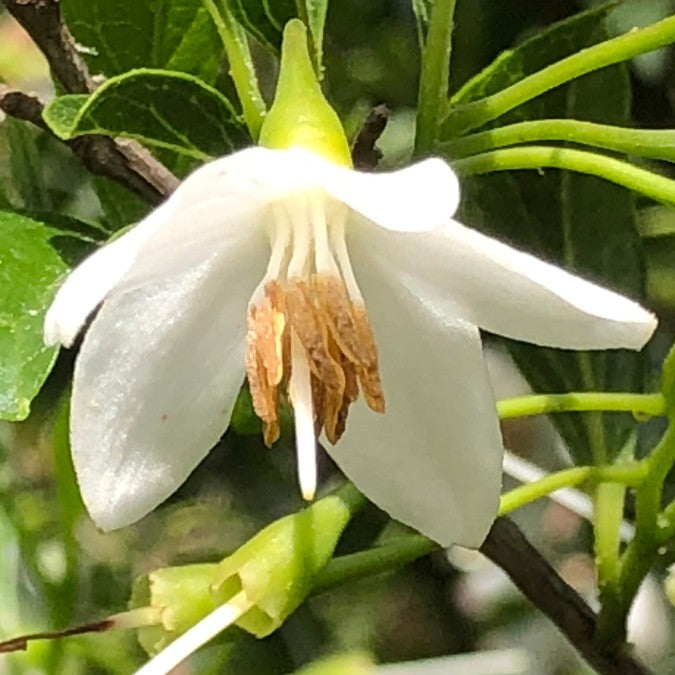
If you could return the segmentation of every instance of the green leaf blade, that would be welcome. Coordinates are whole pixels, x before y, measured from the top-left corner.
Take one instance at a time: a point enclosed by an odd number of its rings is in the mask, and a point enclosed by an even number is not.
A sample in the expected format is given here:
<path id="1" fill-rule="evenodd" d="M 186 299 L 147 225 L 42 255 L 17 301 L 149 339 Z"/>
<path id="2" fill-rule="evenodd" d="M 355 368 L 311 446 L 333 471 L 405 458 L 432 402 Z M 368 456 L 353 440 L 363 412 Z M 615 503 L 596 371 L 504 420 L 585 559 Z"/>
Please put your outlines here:
<path id="1" fill-rule="evenodd" d="M 87 134 L 100 134 L 134 138 L 148 145 L 166 149 L 201 161 L 228 153 L 249 143 L 250 139 L 243 125 L 228 100 L 216 90 L 193 76 L 170 71 L 147 69 L 138 69 L 110 79 L 91 96 L 69 95 L 58 97 L 44 110 L 44 119 L 53 131 L 64 140 Z"/>
<path id="2" fill-rule="evenodd" d="M 44 315 L 62 278 L 68 271 L 70 262 L 59 248 L 65 241 L 78 242 L 88 249 L 92 246 L 90 237 L 73 230 L 62 230 L 49 224 L 9 211 L 0 211 L 0 288 L 4 289 L 0 295 L 0 420 L 21 421 L 29 415 L 31 403 L 49 374 L 57 357 L 58 349 L 45 347 L 42 336 Z M 88 230 L 83 224 L 82 231 Z"/>
<path id="3" fill-rule="evenodd" d="M 166 68 L 192 74 L 210 83 L 214 82 L 218 74 L 222 52 L 217 33 L 201 0 L 155 0 L 151 2 L 111 2 L 107 0 L 62 0 L 61 5 L 66 22 L 78 43 L 86 49 L 84 55 L 93 73 L 102 73 L 109 77 L 140 67 Z"/>
<path id="4" fill-rule="evenodd" d="M 629 191 L 593 177 L 551 170 L 544 172 L 516 172 L 463 179 L 462 221 L 561 265 L 590 280 L 640 300 L 644 295 L 644 267 L 636 223 L 634 197 Z M 507 340 L 508 351 L 536 392 L 589 391 L 640 391 L 643 387 L 644 355 L 625 351 L 579 352 L 541 348 Z M 490 94 L 556 60 L 604 38 L 603 20 L 612 6 L 604 6 L 558 24 L 515 49 L 505 53 L 455 95 L 453 102 L 466 103 Z M 629 81 L 622 65 L 591 74 L 525 104 L 498 119 L 500 124 L 535 118 L 573 118 L 625 126 L 629 120 Z M 604 418 L 600 415 L 567 414 L 554 416 L 553 421 L 577 463 L 603 463 L 610 460 L 623 445 L 633 422 L 629 415 Z"/>

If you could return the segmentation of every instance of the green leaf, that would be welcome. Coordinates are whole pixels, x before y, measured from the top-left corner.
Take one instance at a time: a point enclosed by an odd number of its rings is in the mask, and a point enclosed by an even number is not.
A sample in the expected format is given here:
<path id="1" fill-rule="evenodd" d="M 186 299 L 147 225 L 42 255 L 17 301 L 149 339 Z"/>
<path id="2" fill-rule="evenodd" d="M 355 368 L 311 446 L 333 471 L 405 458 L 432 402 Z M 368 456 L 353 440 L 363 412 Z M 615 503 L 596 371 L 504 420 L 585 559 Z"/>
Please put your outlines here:
<path id="1" fill-rule="evenodd" d="M 32 212 L 51 212 L 68 213 L 75 209 L 78 199 L 82 198 L 89 176 L 72 152 L 57 139 L 28 123 L 7 117 L 0 125 L 0 181 L 3 186 L 2 208 L 16 209 Z"/>
<path id="2" fill-rule="evenodd" d="M 647 287 L 650 304 L 661 307 L 665 310 L 675 311 L 675 253 L 675 236 L 665 236 L 643 241 L 647 263 Z"/>
<path id="3" fill-rule="evenodd" d="M 429 24 L 429 19 L 433 3 L 433 0 L 411 0 L 413 12 L 415 16 L 418 38 L 420 49 L 423 52 Z"/>
<path id="4" fill-rule="evenodd" d="M 219 0 L 227 3 L 238 22 L 264 46 L 275 54 L 279 53 L 282 31 L 285 24 L 288 20 L 296 16 L 296 6 L 294 0 Z M 315 4 L 324 4 L 320 0 Z M 309 0 L 306 4 L 314 4 Z"/>
<path id="5" fill-rule="evenodd" d="M 110 231 L 115 231 L 137 222 L 150 212 L 152 207 L 137 195 L 121 185 L 104 177 L 94 175 L 93 183 L 105 216 L 104 220 L 106 228 Z"/>
<path id="6" fill-rule="evenodd" d="M 308 26 L 311 39 L 312 57 L 317 71 L 320 75 L 322 70 L 323 38 L 328 4 L 328 0 L 301 0 L 304 10 L 304 14 L 303 18 Z"/>
<path id="7" fill-rule="evenodd" d="M 601 35 L 597 32 L 607 14 L 619 4 L 618 0 L 608 3 L 552 25 L 546 30 L 525 41 L 517 47 L 503 52 L 487 67 L 466 83 L 450 100 L 451 106 L 472 102 L 497 92 L 519 81 L 525 76 L 533 73 L 569 55 L 602 39 Z M 540 117 L 545 117 L 548 107 L 548 93 L 518 108 L 508 115 L 511 122 Z M 505 123 L 505 116 L 499 119 L 500 125 Z"/>
<path id="8" fill-rule="evenodd" d="M 595 178 L 564 172 L 548 171 L 539 174 L 520 172 L 464 179 L 463 222 L 556 262 L 587 278 L 639 299 L 644 295 L 643 263 L 635 219 L 634 197 L 630 192 Z M 617 391 L 639 391 L 643 385 L 643 355 L 624 351 L 578 352 L 540 348 L 508 341 L 510 353 L 536 392 L 556 392 L 586 390 Z M 468 101 L 493 92 L 561 57 L 604 38 L 602 22 L 608 8 L 603 7 L 559 24 L 501 57 L 481 76 L 475 79 L 456 96 L 456 100 Z M 565 117 L 625 125 L 629 116 L 629 81 L 624 67 L 616 66 L 587 76 L 524 105 L 499 119 L 501 123 L 538 117 Z M 577 462 L 605 461 L 621 449 L 632 422 L 631 417 L 614 415 L 606 425 L 600 415 L 558 415 L 554 422 Z"/>
<path id="9" fill-rule="evenodd" d="M 638 215 L 638 229 L 641 237 L 646 238 L 655 238 L 675 236 L 675 211 L 671 208 L 659 205 L 655 205 L 641 210 Z"/>
<path id="10" fill-rule="evenodd" d="M 30 405 L 51 370 L 57 355 L 57 349 L 44 347 L 42 337 L 44 315 L 59 283 L 71 264 L 93 245 L 96 231 L 72 219 L 60 218 L 48 224 L 13 212 L 0 211 L 0 330 L 0 419 L 15 421 L 25 419 L 30 411 Z"/>
<path id="11" fill-rule="evenodd" d="M 85 48 L 84 55 L 93 73 L 102 73 L 109 77 L 140 67 L 160 68 L 194 74 L 212 85 L 219 71 L 222 48 L 214 26 L 201 0 L 154 0 L 150 2 L 133 0 L 61 0 L 61 7 L 65 20 L 78 43 Z"/>
<path id="12" fill-rule="evenodd" d="M 134 138 L 148 145 L 162 148 L 200 160 L 224 155 L 250 142 L 244 127 L 231 105 L 218 91 L 193 76 L 168 71 L 139 69 L 110 79 L 92 95 L 67 95 L 56 98 L 44 111 L 44 119 L 57 136 L 68 139 L 87 134 L 100 134 Z"/>

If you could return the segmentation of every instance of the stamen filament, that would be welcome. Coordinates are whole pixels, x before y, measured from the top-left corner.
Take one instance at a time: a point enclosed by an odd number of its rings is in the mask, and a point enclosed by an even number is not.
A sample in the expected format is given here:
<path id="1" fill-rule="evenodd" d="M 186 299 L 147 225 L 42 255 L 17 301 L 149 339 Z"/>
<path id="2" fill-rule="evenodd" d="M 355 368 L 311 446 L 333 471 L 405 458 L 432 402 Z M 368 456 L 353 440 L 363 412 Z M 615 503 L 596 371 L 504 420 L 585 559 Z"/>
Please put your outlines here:
<path id="1" fill-rule="evenodd" d="M 305 200 L 299 199 L 299 204 L 289 207 L 291 211 L 290 215 L 293 227 L 293 252 L 288 266 L 287 275 L 288 279 L 301 278 L 307 276 L 308 270 L 308 266 L 312 243 L 311 238 L 311 227 L 308 221 L 308 216 Z"/>
<path id="2" fill-rule="evenodd" d="M 311 223 L 313 227 L 315 259 L 316 274 L 339 277 L 339 269 L 331 253 L 328 239 L 328 235 L 324 201 L 313 195 L 310 199 L 310 213 Z"/>
<path id="3" fill-rule="evenodd" d="M 359 302 L 363 303 L 363 297 L 352 269 L 346 244 L 345 237 L 345 223 L 348 211 L 343 207 L 336 211 L 331 220 L 331 240 L 332 248 L 337 258 L 337 262 L 346 288 L 349 296 L 352 302 Z"/>
<path id="4" fill-rule="evenodd" d="M 220 606 L 171 643 L 137 671 L 135 675 L 165 675 L 198 649 L 235 622 L 244 614 L 252 608 L 254 603 L 249 598 L 243 590 L 238 593 L 227 603 Z"/>
<path id="5" fill-rule="evenodd" d="M 316 437 L 315 433 L 310 370 L 305 351 L 294 330 L 291 335 L 291 360 L 292 366 L 289 393 L 292 401 L 295 425 L 296 446 L 298 473 L 298 479 L 302 496 L 307 501 L 313 500 L 316 491 L 317 479 Z"/>

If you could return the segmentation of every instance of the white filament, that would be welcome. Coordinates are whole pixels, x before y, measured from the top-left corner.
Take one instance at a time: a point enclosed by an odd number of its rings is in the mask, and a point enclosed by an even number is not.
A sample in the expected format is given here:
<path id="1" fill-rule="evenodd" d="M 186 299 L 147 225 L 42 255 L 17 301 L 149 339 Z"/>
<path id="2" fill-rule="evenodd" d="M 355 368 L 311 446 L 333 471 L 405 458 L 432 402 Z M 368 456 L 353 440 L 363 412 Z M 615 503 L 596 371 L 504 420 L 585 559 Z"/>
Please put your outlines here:
<path id="1" fill-rule="evenodd" d="M 244 591 L 240 591 L 229 602 L 218 607 L 170 644 L 136 672 L 136 675 L 165 675 L 198 649 L 236 621 L 254 605 Z"/>
<path id="2" fill-rule="evenodd" d="M 328 237 L 328 228 L 326 220 L 325 205 L 325 199 L 314 194 L 310 199 L 310 217 L 313 228 L 314 239 L 315 265 L 316 271 L 319 275 L 334 276 L 339 277 L 339 270 L 331 252 Z"/>
<path id="3" fill-rule="evenodd" d="M 294 413 L 298 477 L 301 492 L 304 499 L 310 501 L 314 498 L 317 484 L 317 467 L 316 442 L 309 363 L 303 347 L 295 332 L 291 332 L 291 377 L 289 385 L 289 391 Z"/>
<path id="4" fill-rule="evenodd" d="M 292 255 L 288 266 L 287 275 L 289 279 L 306 277 L 308 270 L 308 265 L 311 252 L 312 242 L 312 235 L 306 199 L 298 197 L 292 202 L 288 202 L 287 206 L 289 210 L 293 229 Z"/>
<path id="5" fill-rule="evenodd" d="M 347 208 L 341 207 L 332 215 L 330 231 L 332 247 L 337 259 L 342 278 L 350 298 L 353 301 L 363 302 L 363 298 L 359 287 L 353 272 L 345 240 L 345 224 L 348 213 Z"/>

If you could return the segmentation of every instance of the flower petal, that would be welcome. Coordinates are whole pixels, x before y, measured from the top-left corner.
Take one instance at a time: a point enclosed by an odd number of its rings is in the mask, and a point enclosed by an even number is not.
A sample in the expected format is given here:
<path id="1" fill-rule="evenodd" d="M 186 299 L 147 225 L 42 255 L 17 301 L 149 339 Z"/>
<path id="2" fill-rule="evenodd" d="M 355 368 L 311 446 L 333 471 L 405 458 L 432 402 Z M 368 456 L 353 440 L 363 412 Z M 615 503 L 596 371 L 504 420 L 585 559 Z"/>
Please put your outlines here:
<path id="1" fill-rule="evenodd" d="M 240 241 L 235 256 L 214 255 L 189 273 L 147 283 L 130 290 L 113 290 L 87 332 L 75 368 L 71 415 L 71 438 L 74 463 L 83 498 L 94 521 L 106 531 L 138 520 L 176 490 L 225 431 L 244 375 L 244 342 L 246 327 L 246 309 L 250 294 L 264 272 L 264 258 L 260 256 L 262 234 L 252 229 Z"/>
<path id="2" fill-rule="evenodd" d="M 412 235 L 379 230 L 371 223 L 363 222 L 350 230 L 350 248 L 370 247 L 373 265 L 397 268 L 411 292 L 422 299 L 442 317 L 461 317 L 491 332 L 540 345 L 574 349 L 641 348 L 651 336 L 657 324 L 656 317 L 636 303 L 616 293 L 584 280 L 558 267 L 450 220 L 436 231 Z"/>
<path id="3" fill-rule="evenodd" d="M 102 300 L 109 291 L 123 276 L 132 265 L 142 244 L 150 237 L 168 216 L 172 205 L 165 204 L 153 212 L 140 224 L 125 234 L 96 251 L 70 273 L 66 280 L 60 288 L 46 314 L 44 326 L 44 340 L 48 347 L 60 343 L 69 348 L 89 315 Z"/>
<path id="4" fill-rule="evenodd" d="M 343 471 L 370 500 L 399 520 L 446 546 L 453 544 L 476 547 L 483 541 L 496 515 L 501 485 L 502 442 L 477 328 L 467 322 L 442 320 L 410 294 L 392 275 L 388 280 L 369 264 L 368 250 L 353 253 L 352 258 L 359 282 L 363 290 L 379 350 L 381 372 L 387 410 L 382 416 L 368 410 L 361 401 L 352 407 L 344 436 L 335 447 L 328 446 L 327 450 Z"/>
<path id="5" fill-rule="evenodd" d="M 199 265 L 216 251 L 225 250 L 235 243 L 241 231 L 262 226 L 268 203 L 313 180 L 304 172 L 278 170 L 284 159 L 294 165 L 298 163 L 298 157 L 261 148 L 250 148 L 206 164 L 192 173 L 163 205 L 156 209 L 130 231 L 94 253 L 73 271 L 59 290 L 45 318 L 44 339 L 49 346 L 60 342 L 69 347 L 89 315 L 111 289 L 120 284 L 127 290 L 171 274 L 184 273 Z"/>
<path id="6" fill-rule="evenodd" d="M 261 148 L 246 150 L 246 161 L 239 170 L 241 175 L 249 172 L 254 175 L 265 199 L 271 200 L 298 192 L 321 189 L 372 221 L 387 229 L 403 231 L 424 231 L 436 228 L 453 216 L 459 204 L 459 184 L 456 176 L 448 164 L 439 158 L 430 158 L 396 171 L 380 173 L 367 173 L 340 166 L 303 148 L 295 147 L 285 150 L 272 150 Z"/>
<path id="7" fill-rule="evenodd" d="M 438 158 L 430 158 L 396 171 L 384 173 L 366 173 L 336 168 L 323 186 L 326 191 L 370 220 L 389 230 L 408 232 L 420 232 L 435 229 L 453 216 L 459 204 L 459 184 L 456 176 L 448 164 Z"/>

